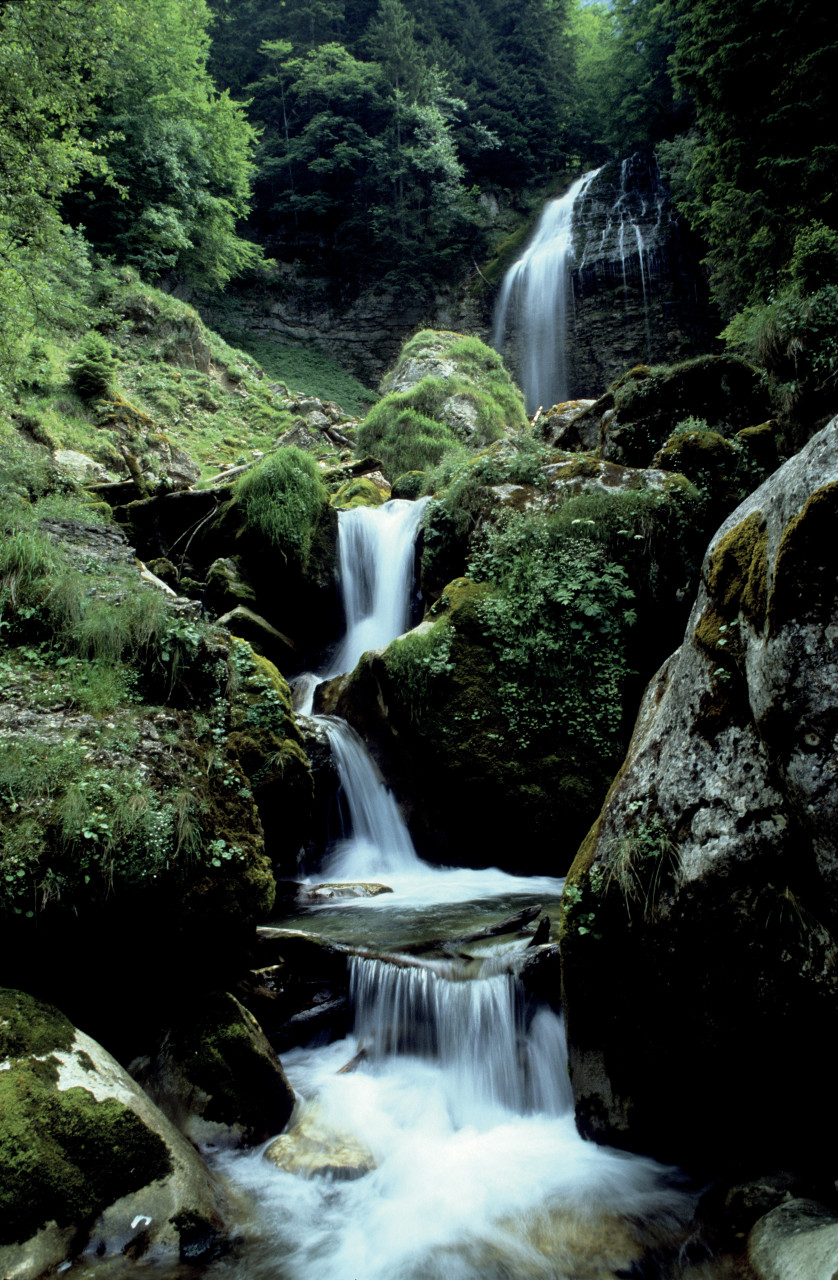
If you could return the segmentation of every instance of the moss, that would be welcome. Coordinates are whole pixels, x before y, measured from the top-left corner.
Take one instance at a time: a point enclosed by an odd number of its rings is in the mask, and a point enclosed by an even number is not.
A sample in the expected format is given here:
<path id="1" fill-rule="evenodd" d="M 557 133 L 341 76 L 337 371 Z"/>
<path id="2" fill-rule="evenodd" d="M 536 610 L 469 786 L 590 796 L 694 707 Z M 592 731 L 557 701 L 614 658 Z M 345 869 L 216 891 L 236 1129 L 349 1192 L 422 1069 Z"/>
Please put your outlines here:
<path id="1" fill-rule="evenodd" d="M 191 1081 L 210 1097 L 202 1115 L 208 1120 L 228 1125 L 240 1125 L 259 1140 L 281 1129 L 287 1120 L 293 1103 L 285 1080 L 267 1044 L 259 1045 L 260 1031 L 257 1024 L 232 995 L 224 992 L 207 997 L 196 1011 L 189 1011 L 168 1038 L 167 1049 L 183 1062 Z"/>
<path id="2" fill-rule="evenodd" d="M 75 1036 L 75 1029 L 66 1017 L 53 1007 L 22 992 L 0 987 L 0 1058 L 11 1059 L 32 1055 L 44 1056 L 56 1049 L 67 1050 L 72 1046 Z"/>
<path id="3" fill-rule="evenodd" d="M 113 1098 L 99 1101 L 81 1087 L 57 1092 L 26 1065 L 18 1064 L 12 1070 L 0 1072 L 0 1112 L 4 1117 L 0 1136 L 0 1165 L 7 1176 L 0 1183 L 0 1245 L 22 1243 L 53 1219 L 60 1228 L 89 1224 L 109 1203 L 171 1173 L 172 1165 L 166 1144 L 128 1108 Z"/>
<path id="4" fill-rule="evenodd" d="M 761 511 L 754 511 L 725 535 L 714 548 L 706 573 L 707 589 L 725 619 L 731 620 L 738 615 L 743 617 L 758 634 L 764 630 L 767 607 L 767 528 Z"/>
<path id="5" fill-rule="evenodd" d="M 587 478 L 595 478 L 600 476 L 604 468 L 604 464 L 599 460 L 589 455 L 580 455 L 573 460 L 560 465 L 554 474 L 556 480 L 568 480 L 580 477 Z"/>
<path id="6" fill-rule="evenodd" d="M 388 498 L 388 494 L 367 477 L 363 476 L 351 479 L 340 486 L 330 501 L 332 506 L 340 510 L 348 510 L 363 506 L 368 507 L 376 507 L 382 505 Z"/>
<path id="7" fill-rule="evenodd" d="M 786 526 L 781 539 L 768 606 L 768 635 L 775 635 L 790 621 L 826 617 L 834 607 L 836 566 L 835 531 L 838 520 L 838 482 L 832 482 L 813 493 L 797 516 Z"/>
<path id="8" fill-rule="evenodd" d="M 393 483 L 390 497 L 395 499 L 417 500 L 425 491 L 426 476 L 424 471 L 415 470 L 402 473 Z"/>

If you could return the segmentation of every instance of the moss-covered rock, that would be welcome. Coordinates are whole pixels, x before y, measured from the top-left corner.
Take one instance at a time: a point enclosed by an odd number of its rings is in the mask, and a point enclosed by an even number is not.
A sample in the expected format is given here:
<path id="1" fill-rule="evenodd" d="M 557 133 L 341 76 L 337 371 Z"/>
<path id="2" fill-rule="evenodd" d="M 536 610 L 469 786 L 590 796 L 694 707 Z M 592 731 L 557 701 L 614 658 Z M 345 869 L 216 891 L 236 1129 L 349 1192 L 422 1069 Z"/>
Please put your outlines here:
<path id="1" fill-rule="evenodd" d="M 338 510 L 350 510 L 360 506 L 366 506 L 377 507 L 390 498 L 390 492 L 379 486 L 370 478 L 366 476 L 359 476 L 351 479 L 342 484 L 331 497 L 331 505 Z"/>
<path id="2" fill-rule="evenodd" d="M 393 479 L 406 471 L 424 470 L 440 461 L 445 453 L 458 447 L 479 448 L 527 425 L 522 396 L 507 373 L 498 354 L 476 338 L 444 331 L 422 330 L 404 345 L 395 369 L 382 382 L 383 397 L 363 422 L 358 434 L 358 447 L 381 456 L 386 474 Z"/>
<path id="3" fill-rule="evenodd" d="M 664 665 L 647 688 L 627 757 L 568 877 L 562 913 L 561 942 L 570 1061 L 579 1127 L 589 1137 L 703 1168 L 746 1153 L 767 1168 L 815 1168 L 834 1178 L 838 1119 L 829 1070 L 838 1012 L 838 801 L 832 747 L 838 728 L 838 610 L 832 538 L 838 482 L 838 418 L 734 512 L 712 538 L 702 569 L 702 582 L 682 647 Z"/>
<path id="4" fill-rule="evenodd" d="M 634 466 L 649 465 L 653 456 L 675 432 L 679 424 L 688 419 L 700 420 L 704 427 L 727 438 L 739 431 L 764 422 L 768 412 L 768 399 L 757 370 L 745 362 L 729 356 L 703 356 L 671 366 L 637 366 L 613 383 L 608 392 L 576 419 L 575 430 L 579 433 L 588 420 L 599 423 L 600 442 L 603 458 Z"/>
<path id="5" fill-rule="evenodd" d="M 196 1146 L 242 1146 L 261 1142 L 284 1129 L 294 1107 L 294 1095 L 277 1058 L 254 1017 L 230 993 L 216 993 L 181 1010 L 175 1025 L 167 1032 L 153 1058 L 132 1065 L 133 1075 L 167 1116 Z"/>
<path id="6" fill-rule="evenodd" d="M 204 1222 L 210 1235 L 217 1237 L 221 1224 L 218 1195 L 198 1155 L 103 1048 L 74 1028 L 61 1013 L 21 992 L 0 987 L 0 1025 L 5 1029 L 0 1075 L 0 1270 L 23 1280 L 34 1280 L 49 1268 L 90 1246 L 100 1255 L 127 1253 L 137 1258 L 152 1248 L 157 1256 L 177 1260 L 182 1249 L 177 1220 L 185 1214 Z M 30 1040 L 24 1031 L 28 1022 L 34 1029 Z"/>

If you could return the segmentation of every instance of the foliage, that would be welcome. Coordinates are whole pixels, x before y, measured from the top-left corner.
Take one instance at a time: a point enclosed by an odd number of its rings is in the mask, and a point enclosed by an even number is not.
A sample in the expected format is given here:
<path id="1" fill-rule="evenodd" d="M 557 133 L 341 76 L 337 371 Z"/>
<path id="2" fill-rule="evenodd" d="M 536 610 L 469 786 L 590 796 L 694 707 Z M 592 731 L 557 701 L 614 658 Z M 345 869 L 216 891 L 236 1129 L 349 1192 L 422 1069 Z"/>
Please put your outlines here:
<path id="1" fill-rule="evenodd" d="M 805 292 L 797 282 L 788 285 L 764 303 L 748 306 L 732 318 L 722 334 L 730 349 L 760 363 L 766 370 L 774 399 L 783 415 L 791 420 L 793 437 L 789 444 L 802 444 L 810 433 L 812 424 L 832 412 L 838 380 L 838 285 L 829 283 L 813 292 Z M 805 275 L 810 267 L 799 258 L 799 271 Z"/>
<path id="2" fill-rule="evenodd" d="M 307 565 L 314 533 L 328 499 L 317 465 L 312 457 L 293 445 L 281 449 L 258 464 L 239 479 L 236 485 L 236 496 L 241 509 L 243 528 L 256 531 L 286 558 L 295 561 L 303 568 Z"/>
<path id="3" fill-rule="evenodd" d="M 103 335 L 92 329 L 81 340 L 71 352 L 68 367 L 68 373 L 71 384 L 82 398 L 87 400 L 106 395 L 112 389 L 111 385 L 116 363 L 111 346 Z"/>
<path id="4" fill-rule="evenodd" d="M 603 547 L 591 539 L 584 524 L 577 527 L 559 519 L 507 512 L 485 532 L 482 548 L 472 556 L 470 570 L 475 579 L 493 582 L 497 589 L 480 606 L 481 618 L 498 660 L 498 699 L 511 728 L 524 744 L 559 733 L 604 759 L 616 760 L 621 747 L 623 681 L 628 673 L 625 655 L 627 635 L 635 619 L 627 572 L 604 553 Z"/>
<path id="5" fill-rule="evenodd" d="M 316 394 L 321 399 L 334 401 L 348 414 L 364 414 L 377 399 L 377 394 L 365 386 L 344 367 L 310 342 L 278 342 L 256 336 L 252 333 L 221 324 L 218 329 L 227 340 L 256 360 L 270 380 L 282 382 L 290 391 L 303 390 Z"/>
<path id="6" fill-rule="evenodd" d="M 394 642 L 387 651 L 388 671 L 398 687 L 400 701 L 412 721 L 419 722 L 438 698 L 437 683 L 455 668 L 451 660 L 452 627 L 444 617 L 425 633 L 412 632 Z"/>
<path id="7" fill-rule="evenodd" d="M 258 262 L 257 248 L 237 235 L 236 222 L 248 213 L 255 133 L 242 110 L 226 93 L 218 94 L 206 70 L 210 14 L 203 0 L 143 0 L 143 4 L 125 3 L 115 11 L 107 77 L 101 86 L 89 132 L 92 143 L 107 161 L 105 176 L 78 187 L 65 207 L 68 219 L 82 224 L 95 248 L 134 264 L 150 279 L 174 272 L 198 284 L 218 287 Z"/>
<path id="8" fill-rule="evenodd" d="M 745 306 L 763 302 L 781 286 L 797 236 L 815 221 L 833 230 L 838 223 L 834 176 L 838 153 L 834 130 L 838 88 L 832 69 L 838 49 L 838 37 L 831 14 L 814 0 L 791 6 L 787 0 L 761 0 L 758 16 L 735 0 L 682 0 L 676 6 L 679 34 L 673 63 L 678 85 L 695 103 L 697 133 L 678 149 L 689 154 L 675 166 L 676 194 L 692 226 L 706 238 L 713 293 L 727 318 Z"/>

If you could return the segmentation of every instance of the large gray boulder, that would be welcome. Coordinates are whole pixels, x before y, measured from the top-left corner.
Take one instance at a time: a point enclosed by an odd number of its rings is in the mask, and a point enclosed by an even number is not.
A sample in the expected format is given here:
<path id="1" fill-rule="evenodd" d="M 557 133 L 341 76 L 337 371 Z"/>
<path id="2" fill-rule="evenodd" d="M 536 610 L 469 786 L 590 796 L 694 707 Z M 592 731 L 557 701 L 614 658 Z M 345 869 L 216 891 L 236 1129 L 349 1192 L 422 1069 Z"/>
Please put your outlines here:
<path id="1" fill-rule="evenodd" d="M 732 513 L 713 538 L 703 562 L 702 582 L 682 646 L 663 666 L 647 688 L 627 758 L 570 872 L 564 899 L 561 939 L 570 1063 L 579 1127 L 589 1137 L 698 1165 L 750 1155 L 801 1164 L 834 1151 L 838 1137 L 838 1104 L 830 1070 L 838 1018 L 838 772 L 838 614 L 835 528 L 838 515 L 838 417 Z"/>
<path id="2" fill-rule="evenodd" d="M 173 1262 L 211 1248 L 221 1228 L 220 1198 L 207 1170 L 194 1148 L 172 1125 L 119 1064 L 99 1044 L 78 1030 L 57 1010 L 20 992 L 0 988 L 0 1272 L 5 1280 L 32 1280 L 87 1248 L 101 1257 L 116 1255 Z"/>

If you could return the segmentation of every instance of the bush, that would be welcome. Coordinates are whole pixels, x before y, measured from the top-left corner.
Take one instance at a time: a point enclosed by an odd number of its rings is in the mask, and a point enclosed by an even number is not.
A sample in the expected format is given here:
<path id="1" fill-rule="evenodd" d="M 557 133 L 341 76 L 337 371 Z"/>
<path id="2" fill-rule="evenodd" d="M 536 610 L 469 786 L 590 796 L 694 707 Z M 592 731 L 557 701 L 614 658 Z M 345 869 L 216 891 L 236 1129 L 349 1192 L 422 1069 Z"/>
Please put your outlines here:
<path id="1" fill-rule="evenodd" d="M 88 400 L 107 395 L 111 389 L 111 382 L 116 366 L 116 361 L 111 346 L 103 336 L 94 330 L 90 330 L 71 352 L 68 368 L 70 382 L 81 397 Z"/>
<path id="2" fill-rule="evenodd" d="M 301 568 L 307 567 L 315 531 L 324 507 L 328 505 L 328 496 L 317 464 L 311 456 L 294 446 L 287 446 L 266 458 L 239 479 L 236 486 L 236 494 L 243 518 L 243 527 L 259 533 L 286 558 L 297 562 Z"/>

